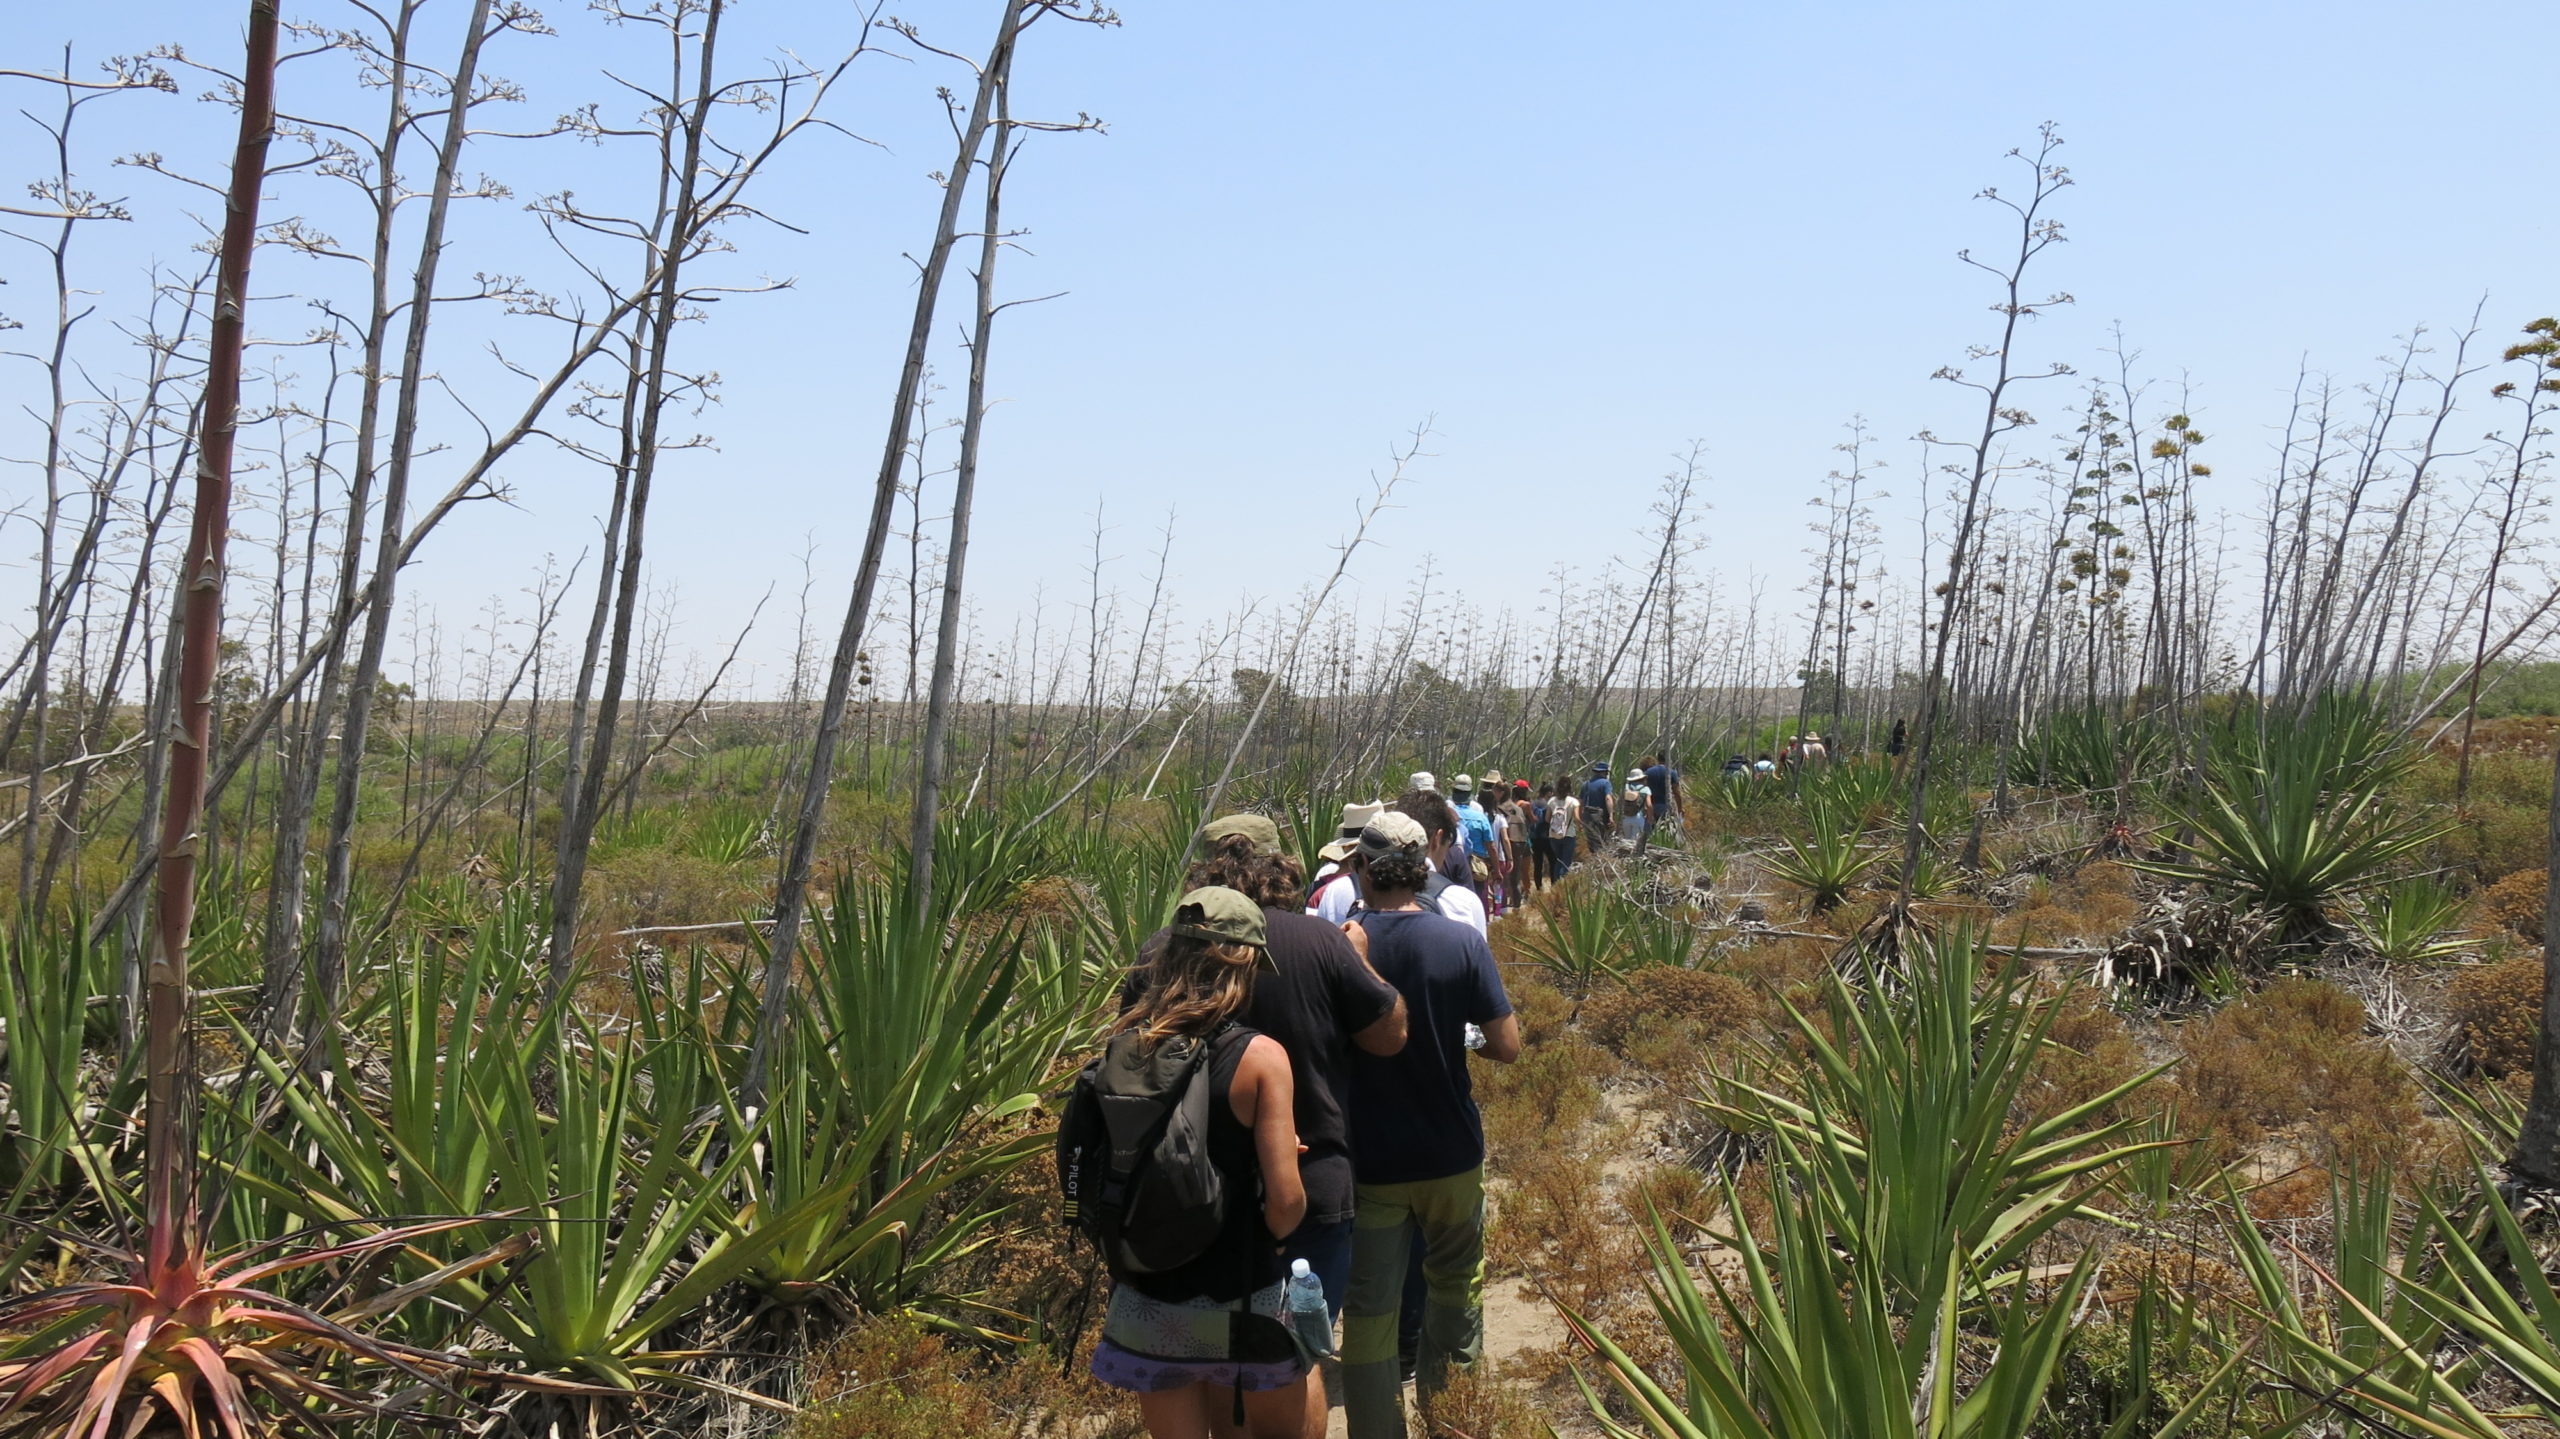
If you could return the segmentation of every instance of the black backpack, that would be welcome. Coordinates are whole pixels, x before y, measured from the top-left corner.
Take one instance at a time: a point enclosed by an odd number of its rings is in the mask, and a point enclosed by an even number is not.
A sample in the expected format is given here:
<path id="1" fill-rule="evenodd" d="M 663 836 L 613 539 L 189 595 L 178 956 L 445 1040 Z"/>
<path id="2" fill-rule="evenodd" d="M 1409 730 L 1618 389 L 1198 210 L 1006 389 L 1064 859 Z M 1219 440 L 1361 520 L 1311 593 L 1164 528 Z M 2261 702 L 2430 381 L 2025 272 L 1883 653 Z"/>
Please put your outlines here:
<path id="1" fill-rule="evenodd" d="M 1174 1037 L 1146 1048 L 1131 1030 L 1111 1036 L 1102 1054 L 1079 1073 L 1057 1134 L 1057 1157 L 1064 1221 L 1092 1238 L 1114 1278 L 1170 1272 L 1208 1253 L 1225 1227 L 1229 1203 L 1253 1203 L 1254 1195 L 1236 1196 L 1208 1152 L 1213 1106 L 1220 1098 L 1208 1077 L 1212 1055 L 1224 1044 L 1249 1042 L 1254 1032 L 1232 1022 L 1210 1038 Z"/>

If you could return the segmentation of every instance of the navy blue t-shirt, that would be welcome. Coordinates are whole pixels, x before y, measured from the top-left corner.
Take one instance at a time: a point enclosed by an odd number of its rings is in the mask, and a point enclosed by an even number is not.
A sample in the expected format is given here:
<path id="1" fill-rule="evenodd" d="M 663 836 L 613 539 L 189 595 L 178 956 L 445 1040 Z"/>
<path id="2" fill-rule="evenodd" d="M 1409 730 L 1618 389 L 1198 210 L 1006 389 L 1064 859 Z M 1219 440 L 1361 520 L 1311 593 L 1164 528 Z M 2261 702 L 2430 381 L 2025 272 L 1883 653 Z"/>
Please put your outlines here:
<path id="1" fill-rule="evenodd" d="M 1668 814 L 1670 806 L 1672 785 L 1677 774 L 1665 764 L 1655 764 L 1641 770 L 1649 792 L 1651 806 L 1657 816 Z"/>
<path id="2" fill-rule="evenodd" d="M 1608 805 L 1614 793 L 1613 787 L 1608 777 L 1595 775 L 1584 784 L 1580 798 L 1586 825 L 1597 825 L 1601 823 L 1604 807 Z"/>
<path id="3" fill-rule="evenodd" d="M 1398 1054 L 1383 1058 L 1355 1050 L 1350 1056 L 1349 1116 L 1354 1170 L 1360 1184 L 1397 1184 L 1439 1179 L 1466 1172 L 1485 1161 L 1481 1119 L 1473 1098 L 1464 1037 L 1465 1024 L 1490 1025 L 1513 1012 L 1485 937 L 1464 923 L 1421 911 L 1363 911 L 1356 916 L 1368 933 L 1370 965 L 1405 997 L 1409 1040 Z"/>

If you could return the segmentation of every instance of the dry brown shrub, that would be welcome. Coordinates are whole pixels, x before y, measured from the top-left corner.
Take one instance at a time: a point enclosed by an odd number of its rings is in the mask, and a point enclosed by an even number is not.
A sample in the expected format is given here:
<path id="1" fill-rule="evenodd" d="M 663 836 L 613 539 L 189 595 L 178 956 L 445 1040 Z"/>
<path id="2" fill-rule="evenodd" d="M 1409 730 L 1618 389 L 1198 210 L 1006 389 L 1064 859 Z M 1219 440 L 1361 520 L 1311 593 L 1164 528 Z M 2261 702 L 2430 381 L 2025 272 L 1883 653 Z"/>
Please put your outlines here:
<path id="1" fill-rule="evenodd" d="M 1546 1292 L 1585 1315 L 1600 1313 L 1630 1293 L 1641 1294 L 1645 1262 L 1639 1231 L 1609 1191 L 1605 1163 L 1598 1154 L 1578 1149 L 1543 1154 L 1535 1164 L 1515 1166 L 1486 1233 L 1487 1263 L 1492 1272 L 1534 1280 Z"/>
<path id="2" fill-rule="evenodd" d="M 1598 1117 L 1602 1106 L 1601 1084 L 1618 1066 L 1609 1053 L 1575 1036 L 1567 1035 L 1524 1048 L 1521 1058 L 1513 1064 L 1479 1067 L 1473 1078 L 1489 1151 L 1497 1160 L 1520 1160 L 1574 1144 L 1582 1128 Z"/>
<path id="3" fill-rule="evenodd" d="M 939 1439 L 952 1434 L 993 1434 L 1004 1429 L 995 1402 L 971 1372 L 967 1355 L 914 1319 L 901 1316 L 865 1321 L 810 1357 L 808 1371 L 812 1397 L 792 1432 L 796 1439 Z"/>
<path id="4" fill-rule="evenodd" d="M 2251 1216 L 2262 1224 L 2312 1220 L 2330 1214 L 2334 1182 L 2331 1172 L 2314 1164 L 2294 1167 L 2245 1191 L 2244 1201 Z"/>
<path id="5" fill-rule="evenodd" d="M 1422 1431 L 1430 1439 L 1536 1439 L 1551 1432 L 1529 1377 L 1482 1363 L 1457 1373 L 1437 1392 L 1421 1396 L 1419 1406 Z"/>
<path id="6" fill-rule="evenodd" d="M 2488 886 L 2481 894 L 2480 903 L 2483 918 L 2522 939 L 2538 942 L 2543 937 L 2548 883 L 2547 868 L 2517 870 Z"/>
<path id="7" fill-rule="evenodd" d="M 1534 1049 L 1562 1039 L 1576 1010 L 1576 1001 L 1556 986 L 1545 970 L 1527 965 L 1505 968 L 1505 987 L 1521 1027 L 1524 1049 Z"/>
<path id="8" fill-rule="evenodd" d="M 1064 876 L 1051 875 L 1034 878 L 1022 884 L 1005 909 L 1011 917 L 1042 925 L 1072 921 L 1084 908 L 1085 895 L 1075 880 Z"/>
<path id="9" fill-rule="evenodd" d="M 2215 1249 L 2207 1248 L 2200 1233 L 2181 1244 L 2177 1236 L 2161 1235 L 2148 1241 L 2133 1237 L 2110 1253 L 2096 1289 L 2101 1306 L 2117 1312 L 2128 1311 L 2147 1288 L 2218 1308 L 2247 1305 L 2256 1297 L 2250 1279 Z"/>
<path id="10" fill-rule="evenodd" d="M 1718 1185 L 1697 1169 L 1687 1165 L 1667 1164 L 1653 1166 L 1631 1186 L 1629 1206 L 1650 1225 L 1650 1216 L 1658 1215 L 1676 1237 L 1690 1237 L 1706 1232 L 1723 1204 Z"/>
<path id="11" fill-rule="evenodd" d="M 1723 963 L 1732 974 L 1803 1008 L 1820 1004 L 1822 988 L 1836 945 L 1822 939 L 1782 939 L 1738 948 Z"/>
<path id="12" fill-rule="evenodd" d="M 2042 1120 L 2095 1098 L 2129 1080 L 2146 1068 L 2144 1053 L 2121 1018 L 2095 991 L 2077 987 L 2063 994 L 2045 1044 L 2034 1058 L 2020 1101 L 2028 1121 Z M 2102 1124 L 2115 1116 L 2104 1112 L 2093 1120 Z"/>
<path id="13" fill-rule="evenodd" d="M 1727 1035 L 1754 1026 L 1760 1018 L 1760 1002 L 1748 984 L 1730 975 L 1714 971 L 1656 966 L 1642 970 L 1587 1000 L 1582 1009 L 1583 1029 L 1596 1043 L 1624 1055 L 1630 1039 L 1642 1028 L 1674 1027 L 1702 1039 Z"/>
<path id="14" fill-rule="evenodd" d="M 2217 1161 L 2236 1157 L 2266 1141 L 2273 1131 L 2299 1125 L 2314 1157 L 2329 1165 L 2360 1168 L 2403 1161 L 2427 1136 L 2416 1086 L 2405 1066 L 2388 1046 L 2364 1034 L 2366 1015 L 2361 1002 L 2337 987 L 2317 980 L 2288 978 L 2185 1028 L 2179 1039 L 2185 1058 L 2177 1079 L 2181 1126 Z"/>
<path id="15" fill-rule="evenodd" d="M 2132 872 L 2117 864 L 2103 861 L 2087 864 L 2072 875 L 2034 885 L 2024 903 L 1997 923 L 1991 934 L 2000 943 L 2052 945 L 2101 942 L 2121 931 L 2140 914 L 2141 904 L 2134 888 Z"/>
<path id="16" fill-rule="evenodd" d="M 2452 980 L 2445 993 L 2449 1016 L 2457 1030 L 2465 1059 L 2481 1073 L 2493 1079 L 2530 1073 L 2537 1038 L 2544 985 L 2544 961 L 2538 956 L 2527 956 L 2465 970 Z"/>

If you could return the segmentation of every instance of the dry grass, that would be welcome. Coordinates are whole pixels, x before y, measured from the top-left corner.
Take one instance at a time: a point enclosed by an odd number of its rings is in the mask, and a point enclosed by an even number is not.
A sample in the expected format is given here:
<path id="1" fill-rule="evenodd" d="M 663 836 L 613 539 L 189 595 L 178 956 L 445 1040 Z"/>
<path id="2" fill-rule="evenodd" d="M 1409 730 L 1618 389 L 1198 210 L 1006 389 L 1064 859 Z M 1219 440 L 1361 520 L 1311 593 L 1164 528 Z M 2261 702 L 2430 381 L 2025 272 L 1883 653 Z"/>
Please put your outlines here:
<path id="1" fill-rule="evenodd" d="M 909 1317 L 865 1321 L 810 1357 L 807 1365 L 811 1388 L 807 1409 L 792 1431 L 796 1439 L 938 1439 L 957 1434 L 987 1435 L 1003 1432 L 1005 1426 L 989 1386 L 973 1373 L 969 1356 Z"/>
<path id="2" fill-rule="evenodd" d="M 1545 1406 L 1534 1401 L 1522 1377 L 1486 1364 L 1454 1375 L 1442 1390 L 1423 1397 L 1420 1406 L 1421 1432 L 1430 1439 L 1537 1439 L 1550 1434 Z"/>
<path id="3" fill-rule="evenodd" d="M 585 883 L 592 932 L 652 926 L 704 923 L 741 918 L 755 913 L 763 881 L 761 867 L 734 867 L 712 860 L 659 849 L 631 850 L 597 862 Z"/>

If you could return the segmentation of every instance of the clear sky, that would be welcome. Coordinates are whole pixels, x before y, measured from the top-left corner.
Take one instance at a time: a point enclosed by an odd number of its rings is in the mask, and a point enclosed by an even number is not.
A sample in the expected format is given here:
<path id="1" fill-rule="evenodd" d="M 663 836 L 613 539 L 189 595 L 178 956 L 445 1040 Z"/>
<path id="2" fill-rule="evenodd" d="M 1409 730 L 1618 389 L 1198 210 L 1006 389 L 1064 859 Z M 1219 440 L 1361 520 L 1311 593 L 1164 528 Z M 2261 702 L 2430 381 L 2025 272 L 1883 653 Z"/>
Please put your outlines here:
<path id="1" fill-rule="evenodd" d="M 2459 326 L 2485 295 L 2491 336 L 2560 307 L 2549 58 L 2560 51 L 2560 10 L 2544 3 L 1758 4 L 1717 3 L 1245 5 L 1226 0 L 1128 0 L 1117 31 L 1042 26 L 1020 59 L 1019 112 L 1107 119 L 1108 135 L 1043 138 L 1021 160 L 1010 199 L 1031 254 L 1007 260 L 1007 293 L 1068 295 L 1009 315 L 999 345 L 971 591 L 994 629 L 1047 586 L 1078 589 L 1091 511 L 1104 502 L 1131 587 L 1165 510 L 1178 508 L 1177 585 L 1193 618 L 1314 580 L 1389 446 L 1427 417 L 1431 457 L 1358 575 L 1376 597 L 1432 552 L 1481 603 L 1528 607 L 1552 563 L 1595 569 L 1623 550 L 1673 452 L 1706 441 L 1716 567 L 1798 582 L 1809 496 L 1851 414 L 1864 414 L 1905 500 L 1915 491 L 1914 430 L 1962 427 L 1966 397 L 1927 377 L 1991 329 L 1987 283 L 1953 252 L 2002 242 L 2001 216 L 1969 195 L 2020 178 L 2000 157 L 2058 121 L 2076 183 L 2058 205 L 2071 237 L 2040 272 L 2079 303 L 2041 324 L 2022 356 L 2091 365 L 2119 322 L 2143 374 L 2192 392 L 2230 496 L 2259 475 L 2298 364 L 2356 377 L 2410 325 Z M 654 553 L 681 590 L 690 643 L 715 650 L 770 578 L 793 591 L 804 534 L 818 540 L 817 608 L 841 607 L 910 298 L 902 252 L 922 245 L 948 146 L 930 87 L 960 80 L 948 65 L 889 60 L 860 66 L 831 113 L 877 145 L 817 139 L 765 196 L 808 236 L 750 236 L 747 262 L 797 281 L 794 293 L 728 304 L 690 343 L 723 373 L 725 403 L 700 421 L 722 448 L 681 457 L 664 478 Z M 513 469 L 520 508 L 472 514 L 430 552 L 419 580 L 455 611 L 584 546 L 602 492 L 593 475 L 531 457 Z M 64 39 L 92 55 L 178 37 L 207 56 L 236 53 L 237 6 L 218 0 L 121 0 L 64 8 L 11 0 L 0 66 L 41 66 Z M 756 0 L 737 6 L 734 58 L 786 44 L 813 58 L 843 45 L 848 7 L 837 0 Z M 588 41 L 516 43 L 500 67 L 528 82 L 540 115 L 599 91 Z M 992 27 L 992 0 L 924 0 L 899 10 L 941 44 L 977 51 Z M 152 99 L 150 143 L 220 154 L 211 108 Z M 126 243 L 173 255 L 189 236 L 165 223 Z M 182 201 L 134 176 L 137 210 Z M 563 2 L 554 22 L 584 36 L 594 23 Z M 1913 527 L 1897 518 L 1886 537 L 1907 555 Z"/>

